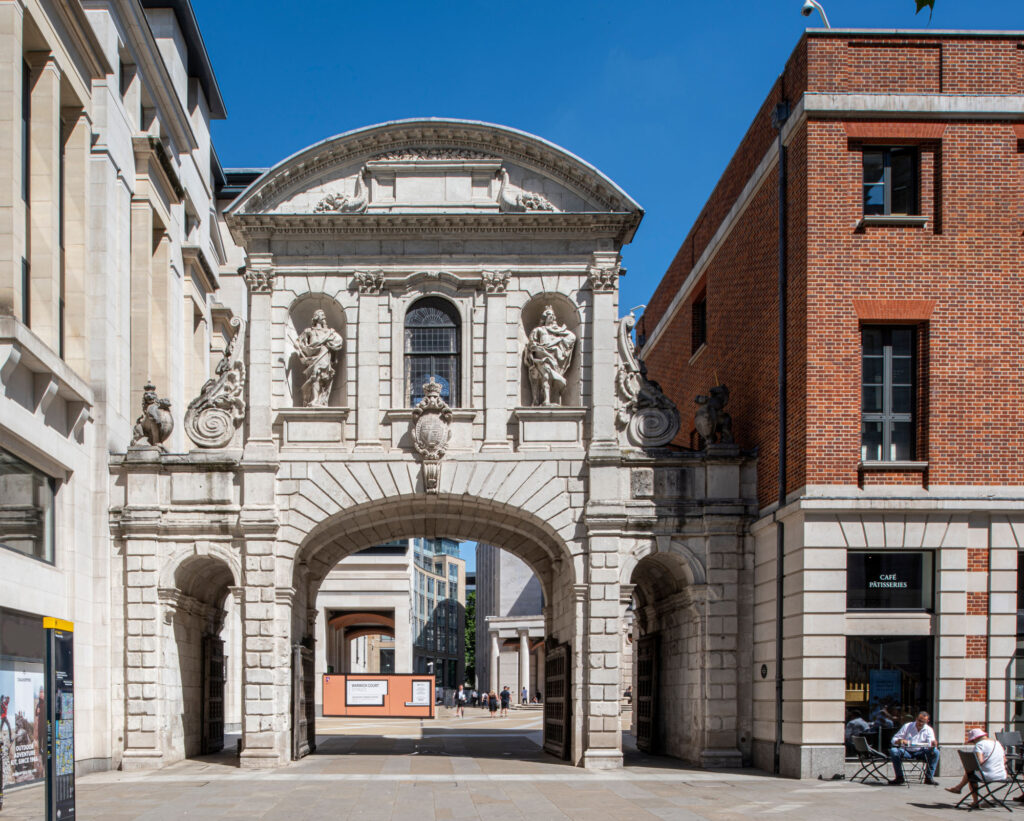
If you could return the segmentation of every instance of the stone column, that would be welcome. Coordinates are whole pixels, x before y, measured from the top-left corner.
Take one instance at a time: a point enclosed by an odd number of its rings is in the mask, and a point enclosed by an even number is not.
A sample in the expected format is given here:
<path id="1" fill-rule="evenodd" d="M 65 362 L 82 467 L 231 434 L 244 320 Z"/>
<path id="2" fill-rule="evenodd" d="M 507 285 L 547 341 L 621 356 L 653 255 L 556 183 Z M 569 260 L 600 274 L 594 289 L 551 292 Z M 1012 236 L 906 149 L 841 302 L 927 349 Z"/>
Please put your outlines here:
<path id="1" fill-rule="evenodd" d="M 506 451 L 510 449 L 507 432 L 508 418 L 508 333 L 506 288 L 511 274 L 507 271 L 497 272 L 483 272 L 483 278 L 486 294 L 485 359 L 485 435 L 481 450 L 497 450 Z"/>
<path id="2" fill-rule="evenodd" d="M 378 451 L 382 449 L 379 426 L 380 403 L 379 320 L 379 301 L 383 278 L 380 272 L 355 272 L 359 294 L 357 346 L 357 362 L 356 441 L 354 449 L 360 451 Z M 404 402 L 404 398 L 392 397 L 393 403 Z"/>
<path id="3" fill-rule="evenodd" d="M 499 662 L 499 645 L 497 632 L 492 630 L 490 633 L 490 657 L 489 672 L 490 680 L 488 685 L 489 689 L 498 692 Z"/>
<path id="4" fill-rule="evenodd" d="M 615 389 L 617 298 L 617 284 L 619 273 L 618 254 L 614 252 L 595 252 L 588 273 L 592 294 L 590 333 L 591 351 L 591 406 L 592 438 L 590 449 L 592 453 L 618 456 L 617 435 L 615 424 Z M 598 493 L 595 498 L 614 498 Z"/>
<path id="5" fill-rule="evenodd" d="M 26 247 L 24 206 L 22 200 L 22 186 L 23 150 L 20 124 L 22 115 L 23 39 L 24 10 L 21 3 L 0 3 L 0 121 L 3 125 L 0 129 L 0 315 L 11 315 L 22 319 L 22 295 L 21 291 L 22 257 L 27 255 Z"/>
<path id="6" fill-rule="evenodd" d="M 516 698 L 520 699 L 524 686 L 527 690 L 527 698 L 526 703 L 529 703 L 530 677 L 530 659 L 529 638 L 527 630 L 519 630 L 519 683 Z"/>
<path id="7" fill-rule="evenodd" d="M 33 331 L 55 352 L 59 350 L 60 340 L 61 256 L 59 229 L 60 203 L 60 168 L 62 145 L 60 114 L 61 72 L 52 53 L 34 52 L 28 57 L 31 68 L 31 112 L 29 132 L 30 171 L 29 200 L 30 324 Z"/>
<path id="8" fill-rule="evenodd" d="M 88 224 L 90 203 L 89 166 L 92 128 L 88 114 L 80 108 L 64 110 L 64 119 L 67 138 L 64 145 L 65 163 L 64 229 L 65 303 L 65 361 L 78 373 L 84 377 L 89 378 L 87 332 L 87 296 L 86 283 L 90 233 Z"/>

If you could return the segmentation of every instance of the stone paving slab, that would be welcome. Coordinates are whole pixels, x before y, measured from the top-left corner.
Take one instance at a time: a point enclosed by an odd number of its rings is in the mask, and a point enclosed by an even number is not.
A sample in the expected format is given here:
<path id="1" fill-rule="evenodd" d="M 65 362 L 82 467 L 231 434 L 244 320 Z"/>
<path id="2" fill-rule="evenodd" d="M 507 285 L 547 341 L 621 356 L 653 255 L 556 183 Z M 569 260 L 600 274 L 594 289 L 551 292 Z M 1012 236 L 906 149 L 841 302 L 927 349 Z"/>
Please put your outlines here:
<path id="1" fill-rule="evenodd" d="M 260 819 L 287 821 L 358 819 L 362 821 L 542 821 L 546 819 L 660 819 L 664 821 L 731 821 L 750 818 L 843 821 L 953 818 L 956 798 L 936 787 L 894 788 L 844 782 L 797 781 L 770 777 L 755 770 L 709 771 L 690 768 L 672 759 L 642 755 L 627 744 L 627 767 L 621 771 L 589 772 L 555 760 L 540 750 L 539 716 L 515 716 L 501 724 L 481 724 L 468 715 L 466 720 L 447 719 L 404 724 L 318 724 L 318 754 L 273 771 L 238 770 L 229 754 L 187 761 L 150 773 L 100 772 L 78 778 L 78 817 L 86 821 L 171 821 L 177 819 Z M 8 793 L 0 821 L 41 821 L 44 795 L 41 786 Z M 1001 817 L 1003 810 L 987 810 L 988 816 Z"/>

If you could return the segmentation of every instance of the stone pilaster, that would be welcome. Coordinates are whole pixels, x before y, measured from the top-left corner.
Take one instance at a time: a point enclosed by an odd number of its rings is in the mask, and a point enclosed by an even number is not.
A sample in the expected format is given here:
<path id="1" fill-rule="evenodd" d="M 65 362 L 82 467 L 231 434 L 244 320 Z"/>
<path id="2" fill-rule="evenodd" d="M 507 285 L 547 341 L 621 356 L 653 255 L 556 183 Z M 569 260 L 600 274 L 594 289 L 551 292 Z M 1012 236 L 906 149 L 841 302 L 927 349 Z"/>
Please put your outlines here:
<path id="1" fill-rule="evenodd" d="M 588 544 L 583 669 L 585 677 L 583 699 L 586 724 L 583 763 L 587 769 L 610 769 L 622 767 L 619 690 L 620 675 L 621 627 L 619 565 L 619 539 L 625 520 L 623 512 L 607 510 L 597 514 L 591 507 L 587 512 Z"/>
<path id="2" fill-rule="evenodd" d="M 15 316 L 23 320 L 21 283 L 22 259 L 26 254 L 24 203 L 22 199 L 23 148 L 20 124 L 22 115 L 23 40 L 24 10 L 20 2 L 0 3 L 0 314 Z"/>
<path id="3" fill-rule="evenodd" d="M 66 139 L 64 144 L 65 164 L 64 230 L 65 302 L 64 322 L 65 360 L 80 375 L 89 379 L 89 356 L 87 334 L 87 293 L 86 282 L 89 253 L 89 241 L 92 234 L 88 229 L 90 201 L 89 167 L 92 127 L 90 118 L 83 109 L 64 109 Z"/>
<path id="4" fill-rule="evenodd" d="M 31 112 L 29 132 L 30 175 L 29 194 L 30 278 L 30 327 L 55 353 L 60 347 L 61 252 L 60 243 L 60 169 L 62 142 L 60 114 L 61 72 L 52 53 L 34 51 L 29 57 L 31 72 Z"/>
<path id="5" fill-rule="evenodd" d="M 378 387 L 380 380 L 379 343 L 379 302 L 383 279 L 380 272 L 355 272 L 355 277 L 359 293 L 359 317 L 357 339 L 356 435 L 355 451 L 382 451 L 380 437 L 380 399 Z M 392 397 L 393 404 L 404 403 L 404 383 L 401 397 Z"/>
<path id="6" fill-rule="evenodd" d="M 615 389 L 617 298 L 617 290 L 619 271 L 619 255 L 615 252 L 595 252 L 588 274 L 592 295 L 592 304 L 590 328 L 591 364 L 591 421 L 592 439 L 590 450 L 594 455 L 605 451 L 617 453 L 615 418 Z"/>
<path id="7" fill-rule="evenodd" d="M 277 458 L 272 436 L 272 382 L 271 349 L 272 328 L 271 309 L 272 294 L 275 275 L 267 257 L 251 255 L 244 275 L 249 294 L 249 328 L 246 339 L 249 350 L 248 379 L 248 428 L 244 453 L 246 461 Z"/>
<path id="8" fill-rule="evenodd" d="M 485 429 L 482 450 L 510 450 L 507 432 L 508 418 L 508 334 L 506 290 L 510 275 L 508 271 L 492 272 L 488 271 L 483 274 L 486 296 L 485 354 Z"/>

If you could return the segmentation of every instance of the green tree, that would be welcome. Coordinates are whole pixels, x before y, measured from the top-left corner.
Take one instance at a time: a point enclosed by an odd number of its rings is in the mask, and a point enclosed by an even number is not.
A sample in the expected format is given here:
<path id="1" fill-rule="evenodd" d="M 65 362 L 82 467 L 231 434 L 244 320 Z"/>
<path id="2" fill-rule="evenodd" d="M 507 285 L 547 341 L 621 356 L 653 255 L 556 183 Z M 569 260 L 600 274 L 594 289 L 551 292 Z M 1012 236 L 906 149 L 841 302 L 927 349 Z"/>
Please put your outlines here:
<path id="1" fill-rule="evenodd" d="M 475 667 L 475 660 L 476 624 L 475 611 L 476 591 L 469 591 L 466 596 L 465 615 L 464 653 L 465 669 L 465 679 L 472 684 L 475 683 L 476 674 Z"/>

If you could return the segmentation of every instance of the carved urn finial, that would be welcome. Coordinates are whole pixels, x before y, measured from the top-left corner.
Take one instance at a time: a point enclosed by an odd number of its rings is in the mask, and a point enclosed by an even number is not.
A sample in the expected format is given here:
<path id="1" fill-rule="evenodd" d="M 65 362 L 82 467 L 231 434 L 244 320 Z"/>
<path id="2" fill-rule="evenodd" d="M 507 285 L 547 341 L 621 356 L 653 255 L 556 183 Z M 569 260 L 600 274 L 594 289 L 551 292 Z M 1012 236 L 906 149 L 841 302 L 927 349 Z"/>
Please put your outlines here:
<path id="1" fill-rule="evenodd" d="M 438 493 L 440 470 L 440 462 L 445 454 L 452 433 L 450 425 L 452 418 L 452 410 L 441 396 L 442 386 L 431 376 L 430 380 L 423 385 L 423 397 L 412 412 L 413 420 L 411 433 L 414 447 L 423 460 L 424 474 L 424 488 L 427 493 Z"/>

